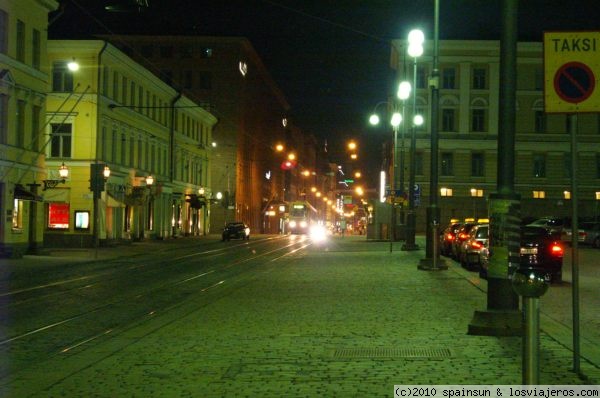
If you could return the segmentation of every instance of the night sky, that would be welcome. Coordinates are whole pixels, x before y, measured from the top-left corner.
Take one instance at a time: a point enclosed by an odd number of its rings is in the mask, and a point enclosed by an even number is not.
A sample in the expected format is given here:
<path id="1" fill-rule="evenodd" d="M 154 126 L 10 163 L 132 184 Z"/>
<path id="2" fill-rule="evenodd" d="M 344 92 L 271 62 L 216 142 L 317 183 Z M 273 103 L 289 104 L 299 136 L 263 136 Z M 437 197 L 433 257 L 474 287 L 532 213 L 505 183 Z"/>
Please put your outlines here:
<path id="1" fill-rule="evenodd" d="M 426 39 L 432 40 L 434 0 L 323 0 L 307 1 L 271 0 L 148 0 L 150 7 L 142 13 L 110 13 L 103 9 L 106 4 L 131 0 L 59 0 L 65 11 L 49 28 L 50 38 L 85 38 L 92 34 L 125 34 L 129 33 L 243 36 L 249 39 L 292 106 L 292 117 L 296 125 L 323 140 L 327 139 L 330 149 L 334 151 L 349 138 L 357 138 L 371 155 L 366 157 L 374 169 L 380 166 L 379 149 L 382 141 L 390 138 L 389 131 L 381 128 L 374 130 L 368 126 L 367 119 L 374 106 L 395 91 L 392 72 L 389 67 L 390 39 L 406 37 L 410 30 L 417 27 L 425 31 Z M 600 30 L 600 7 L 597 1 L 521 0 L 519 7 L 519 35 L 521 40 L 542 41 L 543 30 Z M 440 0 L 440 39 L 500 39 L 500 0 Z"/>

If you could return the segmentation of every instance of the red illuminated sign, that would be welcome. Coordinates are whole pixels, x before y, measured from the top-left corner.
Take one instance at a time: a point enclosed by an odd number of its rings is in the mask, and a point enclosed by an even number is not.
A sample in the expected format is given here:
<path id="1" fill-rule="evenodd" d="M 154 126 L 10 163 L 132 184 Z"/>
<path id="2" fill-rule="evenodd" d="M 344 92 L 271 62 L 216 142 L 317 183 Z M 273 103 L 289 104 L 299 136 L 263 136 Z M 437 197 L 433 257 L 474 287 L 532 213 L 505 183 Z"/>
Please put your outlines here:
<path id="1" fill-rule="evenodd" d="M 57 229 L 69 229 L 69 204 L 63 203 L 50 203 L 48 206 L 48 228 Z"/>

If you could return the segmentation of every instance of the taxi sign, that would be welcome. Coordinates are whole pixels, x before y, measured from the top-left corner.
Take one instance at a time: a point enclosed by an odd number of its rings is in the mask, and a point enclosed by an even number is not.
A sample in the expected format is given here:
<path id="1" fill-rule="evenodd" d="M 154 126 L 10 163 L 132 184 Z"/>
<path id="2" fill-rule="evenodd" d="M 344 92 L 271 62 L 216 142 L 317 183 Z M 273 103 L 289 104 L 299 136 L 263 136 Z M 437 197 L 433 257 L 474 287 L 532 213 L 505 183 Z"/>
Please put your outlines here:
<path id="1" fill-rule="evenodd" d="M 600 32 L 544 32 L 544 96 L 545 112 L 550 113 L 573 113 L 600 112 L 600 87 L 597 87 L 600 74 Z"/>

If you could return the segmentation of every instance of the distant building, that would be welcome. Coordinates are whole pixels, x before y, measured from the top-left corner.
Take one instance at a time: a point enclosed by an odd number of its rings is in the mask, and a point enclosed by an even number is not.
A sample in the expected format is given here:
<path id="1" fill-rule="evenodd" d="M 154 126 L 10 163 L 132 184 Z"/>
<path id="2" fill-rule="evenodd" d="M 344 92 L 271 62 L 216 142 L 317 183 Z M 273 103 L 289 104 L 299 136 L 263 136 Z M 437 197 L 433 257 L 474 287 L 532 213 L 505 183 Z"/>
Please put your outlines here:
<path id="1" fill-rule="evenodd" d="M 211 148 L 212 157 L 211 188 L 213 195 L 220 191 L 224 196 L 210 214 L 213 228 L 218 228 L 228 221 L 238 220 L 248 223 L 253 231 L 277 232 L 280 223 L 267 219 L 266 211 L 271 204 L 293 199 L 290 195 L 296 195 L 301 191 L 283 179 L 297 175 L 297 170 L 287 173 L 280 167 L 290 151 L 304 151 L 304 143 L 301 148 L 290 146 L 290 130 L 295 128 L 288 115 L 290 107 L 282 92 L 276 85 L 249 41 L 240 37 L 143 36 L 120 36 L 105 36 L 113 43 L 139 62 L 198 103 L 208 108 L 218 119 L 214 134 L 215 147 Z M 298 164 L 314 171 L 313 156 L 309 159 L 297 158 Z M 278 143 L 285 144 L 285 149 L 279 153 L 275 148 Z M 292 186 L 295 192 L 284 192 Z"/>
<path id="2" fill-rule="evenodd" d="M 70 172 L 65 182 L 48 187 L 44 192 L 45 214 L 44 245 L 49 246 L 92 246 L 97 244 L 151 238 L 160 239 L 185 235 L 209 234 L 210 190 L 210 154 L 208 149 L 216 119 L 212 114 L 167 84 L 107 42 L 98 40 L 53 40 L 48 42 L 48 55 L 52 79 L 47 101 L 46 141 L 42 148 L 49 175 L 56 180 L 58 169 L 64 165 Z M 73 71 L 68 68 L 68 62 L 76 61 L 80 69 Z M 108 177 L 103 176 L 104 169 L 111 170 Z"/>
<path id="3" fill-rule="evenodd" d="M 58 2 L 51 0 L 0 0 L 0 215 L 0 255 L 8 255 L 19 256 L 28 251 L 35 252 L 41 244 L 44 225 L 39 218 L 42 207 L 38 189 L 45 178 L 44 159 L 40 152 L 43 145 L 46 94 L 48 90 L 49 72 L 46 54 L 48 13 L 58 8 Z"/>
<path id="4" fill-rule="evenodd" d="M 439 148 L 439 203 L 443 219 L 487 216 L 487 198 L 496 188 L 499 105 L 500 45 L 498 41 L 440 41 L 439 67 L 440 71 Z M 522 217 L 533 217 L 545 215 L 569 216 L 571 211 L 570 137 L 566 114 L 545 114 L 543 101 L 544 79 L 542 43 L 518 43 L 515 176 L 515 189 L 521 196 Z M 600 120 L 598 114 L 581 114 L 577 136 L 580 145 L 577 155 L 579 191 L 579 215 L 591 217 L 599 216 L 600 190 Z M 425 209 L 429 202 L 430 156 L 430 113 L 431 93 L 428 82 L 432 67 L 432 46 L 429 42 L 424 56 L 417 59 L 417 111 L 425 116 L 425 126 L 417 132 L 416 181 L 421 190 L 418 220 L 425 220 Z M 413 61 L 406 53 L 406 41 L 396 40 L 393 44 L 391 63 L 398 73 L 398 80 L 413 80 Z M 419 229 L 424 230 L 424 223 L 417 222 Z M 410 146 L 408 138 L 404 147 Z M 412 99 L 409 103 L 409 111 L 412 107 Z"/>

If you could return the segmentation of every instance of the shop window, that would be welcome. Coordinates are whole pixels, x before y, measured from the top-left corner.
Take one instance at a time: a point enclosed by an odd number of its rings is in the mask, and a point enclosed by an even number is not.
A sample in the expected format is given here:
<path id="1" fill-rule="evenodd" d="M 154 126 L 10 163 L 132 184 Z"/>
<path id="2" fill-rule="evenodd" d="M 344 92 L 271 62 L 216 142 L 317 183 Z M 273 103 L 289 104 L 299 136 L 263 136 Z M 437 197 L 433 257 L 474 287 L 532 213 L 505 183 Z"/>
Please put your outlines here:
<path id="1" fill-rule="evenodd" d="M 12 228 L 15 229 L 22 229 L 23 227 L 23 201 L 19 199 L 14 199 L 13 213 L 12 218 Z"/>
<path id="2" fill-rule="evenodd" d="M 75 229 L 78 230 L 89 230 L 90 226 L 90 212 L 88 211 L 75 211 L 74 215 L 75 219 Z"/>
<path id="3" fill-rule="evenodd" d="M 69 203 L 48 203 L 48 211 L 47 215 L 48 223 L 47 225 L 49 229 L 69 229 Z"/>

